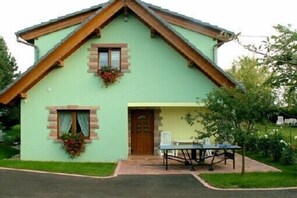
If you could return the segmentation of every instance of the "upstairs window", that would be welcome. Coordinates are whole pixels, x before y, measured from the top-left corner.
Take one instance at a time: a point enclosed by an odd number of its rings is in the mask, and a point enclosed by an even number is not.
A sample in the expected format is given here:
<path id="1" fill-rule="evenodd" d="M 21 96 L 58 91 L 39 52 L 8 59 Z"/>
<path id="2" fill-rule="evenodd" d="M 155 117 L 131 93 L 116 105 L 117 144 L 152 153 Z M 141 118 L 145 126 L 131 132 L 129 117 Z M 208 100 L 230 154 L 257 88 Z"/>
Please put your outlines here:
<path id="1" fill-rule="evenodd" d="M 103 48 L 99 49 L 99 69 L 103 66 L 107 66 L 116 68 L 120 70 L 121 68 L 121 49 L 117 48 L 110 48 L 106 49 Z"/>
<path id="2" fill-rule="evenodd" d="M 130 58 L 129 54 L 128 45 L 125 43 L 103 43 L 97 44 L 93 43 L 88 49 L 89 53 L 88 60 L 89 58 L 88 67 L 88 72 L 97 74 L 98 70 L 99 69 L 104 66 L 114 67 L 121 71 L 121 73 L 131 72 L 129 68 L 130 64 L 129 60 Z"/>
<path id="3" fill-rule="evenodd" d="M 90 136 L 90 111 L 86 110 L 59 110 L 58 113 L 58 138 L 62 136 L 63 133 L 72 133 L 73 135 L 78 134 L 80 133 L 84 135 L 84 137 L 88 139 Z"/>

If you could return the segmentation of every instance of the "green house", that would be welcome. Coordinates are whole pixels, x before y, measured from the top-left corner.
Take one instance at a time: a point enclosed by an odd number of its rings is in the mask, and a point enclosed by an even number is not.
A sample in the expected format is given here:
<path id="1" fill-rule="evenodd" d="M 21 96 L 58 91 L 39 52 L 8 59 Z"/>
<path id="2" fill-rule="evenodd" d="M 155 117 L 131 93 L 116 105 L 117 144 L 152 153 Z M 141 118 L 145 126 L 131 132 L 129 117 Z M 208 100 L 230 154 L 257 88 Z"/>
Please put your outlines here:
<path id="1" fill-rule="evenodd" d="M 222 86 L 236 86 L 236 82 L 229 77 L 215 64 L 217 48 L 229 39 L 225 36 L 234 34 L 226 30 L 168 10 L 136 0 L 116 0 L 101 4 L 36 25 L 17 32 L 17 36 L 29 43 L 35 45 L 36 63 L 25 72 L 13 83 L 0 93 L 0 103 L 7 104 L 20 100 L 21 104 L 21 160 L 58 161 L 83 161 L 104 162 L 125 159 L 130 155 L 159 155 L 157 146 L 160 142 L 160 131 L 171 131 L 173 140 L 178 139 L 188 139 L 195 134 L 193 129 L 180 118 L 185 114 L 199 108 L 203 109 L 203 104 L 196 103 L 196 97 L 202 98 L 214 88 Z M 80 156 L 72 160 L 61 149 L 61 134 L 70 133 L 82 133 L 87 143 L 85 152 Z M 106 86 L 98 73 L 104 68 L 113 66 L 120 70 L 119 77 L 117 81 Z"/>

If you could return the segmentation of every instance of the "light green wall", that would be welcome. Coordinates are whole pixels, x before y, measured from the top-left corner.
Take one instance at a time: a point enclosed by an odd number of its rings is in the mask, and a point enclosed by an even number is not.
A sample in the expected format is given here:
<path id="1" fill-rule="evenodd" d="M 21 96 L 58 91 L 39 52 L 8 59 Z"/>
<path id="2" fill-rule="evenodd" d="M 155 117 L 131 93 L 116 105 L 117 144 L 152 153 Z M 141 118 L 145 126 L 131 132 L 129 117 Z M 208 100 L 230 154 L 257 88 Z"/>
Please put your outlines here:
<path id="1" fill-rule="evenodd" d="M 149 29 L 130 14 L 128 22 L 124 22 L 122 15 L 116 18 L 102 30 L 101 38 L 95 37 L 88 41 L 64 61 L 64 67 L 52 71 L 46 76 L 28 92 L 28 98 L 21 102 L 22 147 L 21 156 L 22 160 L 70 161 L 66 154 L 60 148 L 60 144 L 47 138 L 50 132 L 47 128 L 48 122 L 48 113 L 47 106 L 63 106 L 68 105 L 91 106 L 99 106 L 100 110 L 98 111 L 99 127 L 97 131 L 99 139 L 87 145 L 86 152 L 80 157 L 71 161 L 115 161 L 121 158 L 126 158 L 128 154 L 128 103 L 147 102 L 179 103 L 195 102 L 197 97 L 202 97 L 216 86 L 197 69 L 188 67 L 185 59 L 160 38 L 151 38 Z M 88 72 L 88 64 L 89 48 L 92 43 L 128 43 L 131 73 L 125 73 L 118 83 L 107 88 L 103 87 L 100 78 Z M 50 39 L 54 39 L 52 35 L 48 35 Z M 47 36 L 44 36 L 45 41 Z"/>
<path id="2" fill-rule="evenodd" d="M 188 29 L 183 28 L 179 26 L 173 25 L 171 25 L 175 30 L 183 36 L 198 49 L 205 55 L 210 59 L 215 62 L 216 61 L 216 57 L 217 49 L 213 47 L 217 44 L 216 40 L 210 37 L 193 31 Z"/>
<path id="3" fill-rule="evenodd" d="M 65 37 L 76 29 L 78 25 L 75 25 L 70 27 L 45 35 L 37 38 L 34 42 L 35 45 L 38 46 L 39 51 L 38 56 L 39 54 L 39 58 L 43 56 L 44 55 L 56 45 L 62 41 Z"/>

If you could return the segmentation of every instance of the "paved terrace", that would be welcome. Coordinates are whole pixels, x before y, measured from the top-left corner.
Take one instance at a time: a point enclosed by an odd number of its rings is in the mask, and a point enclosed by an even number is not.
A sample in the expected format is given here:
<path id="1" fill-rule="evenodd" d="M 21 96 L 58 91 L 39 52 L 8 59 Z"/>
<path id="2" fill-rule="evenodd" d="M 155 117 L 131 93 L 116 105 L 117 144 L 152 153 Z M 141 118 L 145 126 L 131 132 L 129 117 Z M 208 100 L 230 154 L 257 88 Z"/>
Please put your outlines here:
<path id="1" fill-rule="evenodd" d="M 241 162 L 242 158 L 240 154 L 236 154 L 235 160 L 236 166 L 234 170 L 233 167 L 232 160 L 228 160 L 226 165 L 222 162 L 214 165 L 214 171 L 208 171 L 208 166 L 195 166 L 196 171 L 191 171 L 191 166 L 186 166 L 181 163 L 172 160 L 168 160 L 169 167 L 167 171 L 165 170 L 165 166 L 163 166 L 163 158 L 160 156 L 151 156 L 153 155 L 142 156 L 132 155 L 128 157 L 128 160 L 123 160 L 118 163 L 117 172 L 118 175 L 143 175 L 150 174 L 150 175 L 154 174 L 158 175 L 163 174 L 181 174 L 206 173 L 204 172 L 211 173 L 241 173 L 242 164 Z M 246 157 L 245 162 L 246 167 L 245 168 L 246 172 L 259 172 L 280 171 L 275 168 L 256 161 Z M 206 159 L 206 163 L 210 161 L 210 159 Z"/>

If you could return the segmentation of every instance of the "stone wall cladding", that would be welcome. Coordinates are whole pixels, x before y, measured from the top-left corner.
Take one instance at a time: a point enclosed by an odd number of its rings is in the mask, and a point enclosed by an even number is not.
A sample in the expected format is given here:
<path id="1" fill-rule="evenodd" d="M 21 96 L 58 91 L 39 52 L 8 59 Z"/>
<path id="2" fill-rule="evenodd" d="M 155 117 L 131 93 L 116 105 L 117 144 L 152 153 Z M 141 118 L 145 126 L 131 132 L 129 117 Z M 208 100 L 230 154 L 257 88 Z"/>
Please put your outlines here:
<path id="1" fill-rule="evenodd" d="M 160 132 L 161 134 L 160 128 L 162 125 L 162 119 L 164 119 L 160 116 L 161 114 L 161 109 L 155 109 L 154 112 L 154 155 L 158 155 L 159 153 L 158 145 L 160 144 Z"/>

